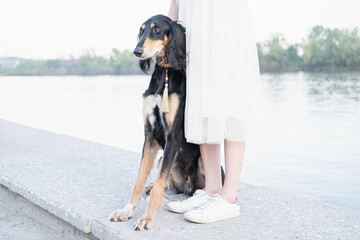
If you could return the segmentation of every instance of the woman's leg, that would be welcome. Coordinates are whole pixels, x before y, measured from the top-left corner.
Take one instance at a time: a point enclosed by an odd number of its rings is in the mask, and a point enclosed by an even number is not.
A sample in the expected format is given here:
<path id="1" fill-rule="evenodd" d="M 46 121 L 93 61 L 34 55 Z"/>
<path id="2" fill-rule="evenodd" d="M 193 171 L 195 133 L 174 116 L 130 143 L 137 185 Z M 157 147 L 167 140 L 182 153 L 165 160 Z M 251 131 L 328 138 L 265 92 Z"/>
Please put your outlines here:
<path id="1" fill-rule="evenodd" d="M 220 144 L 200 144 L 200 148 L 201 156 L 203 162 L 205 175 L 205 190 L 208 195 L 212 196 L 217 193 L 218 194 L 220 194 L 222 187 L 221 173 L 220 154 Z"/>
<path id="2" fill-rule="evenodd" d="M 227 141 L 225 138 L 224 142 L 225 162 L 225 182 L 220 194 L 223 199 L 230 203 L 236 203 L 238 185 L 244 157 L 246 142 L 239 142 Z"/>
<path id="3" fill-rule="evenodd" d="M 220 144 L 215 145 L 207 144 L 201 144 L 200 149 L 203 160 L 205 172 L 205 189 L 208 194 L 212 195 L 216 193 L 220 193 L 221 198 L 217 196 L 213 197 L 212 201 L 207 202 L 204 206 L 196 209 L 185 212 L 184 217 L 187 220 L 199 223 L 207 223 L 214 222 L 230 218 L 236 217 L 240 215 L 240 209 L 239 205 L 235 204 L 237 194 L 237 190 L 245 148 L 245 142 L 230 142 L 225 140 L 225 178 L 224 187 L 221 186 L 220 159 L 219 155 L 220 149 Z"/>

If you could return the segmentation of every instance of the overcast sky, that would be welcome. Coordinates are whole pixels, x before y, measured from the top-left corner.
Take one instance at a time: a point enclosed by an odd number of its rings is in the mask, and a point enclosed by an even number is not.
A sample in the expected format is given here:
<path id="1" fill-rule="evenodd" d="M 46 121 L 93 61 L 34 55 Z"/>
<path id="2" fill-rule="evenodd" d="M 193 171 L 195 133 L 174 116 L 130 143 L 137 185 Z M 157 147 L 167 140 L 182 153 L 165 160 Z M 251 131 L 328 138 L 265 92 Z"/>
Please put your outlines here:
<path id="1" fill-rule="evenodd" d="M 67 58 L 71 52 L 76 57 L 90 49 L 101 55 L 109 55 L 112 48 L 125 49 L 133 49 L 136 42 L 136 37 L 140 24 L 150 16 L 161 13 L 166 15 L 169 7 L 170 0 L 43 0 L 1 0 L 0 5 L 0 57 L 9 56 L 15 56 L 29 58 Z M 251 10 L 256 40 L 261 41 L 268 39 L 271 33 L 278 32 L 284 34 L 289 43 L 299 42 L 306 37 L 310 28 L 316 25 L 322 25 L 326 27 L 352 28 L 360 25 L 360 0 L 247 0 Z"/>

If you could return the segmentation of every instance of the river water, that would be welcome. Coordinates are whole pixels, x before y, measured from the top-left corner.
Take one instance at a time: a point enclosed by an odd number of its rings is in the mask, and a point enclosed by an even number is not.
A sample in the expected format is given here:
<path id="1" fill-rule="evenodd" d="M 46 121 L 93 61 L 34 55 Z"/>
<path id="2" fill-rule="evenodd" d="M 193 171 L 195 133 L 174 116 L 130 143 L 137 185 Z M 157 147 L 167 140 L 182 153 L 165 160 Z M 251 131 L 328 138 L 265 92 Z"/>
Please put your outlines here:
<path id="1" fill-rule="evenodd" d="M 300 73 L 262 74 L 262 116 L 256 139 L 248 142 L 241 180 L 253 184 L 270 187 L 353 209 L 360 210 L 360 73 Z M 103 76 L 89 77 L 67 76 L 65 77 L 0 77 L 0 118 L 34 127 L 138 152 L 142 151 L 143 137 L 142 102 L 141 95 L 148 85 L 150 76 Z"/>

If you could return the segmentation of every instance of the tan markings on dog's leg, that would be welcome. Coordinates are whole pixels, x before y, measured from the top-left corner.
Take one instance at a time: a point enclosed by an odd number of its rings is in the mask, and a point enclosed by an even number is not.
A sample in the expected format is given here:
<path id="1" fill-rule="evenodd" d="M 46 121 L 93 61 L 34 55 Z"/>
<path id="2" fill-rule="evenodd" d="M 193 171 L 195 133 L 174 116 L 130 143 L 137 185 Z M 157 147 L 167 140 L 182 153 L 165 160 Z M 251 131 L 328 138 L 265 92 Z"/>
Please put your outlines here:
<path id="1" fill-rule="evenodd" d="M 133 192 L 131 197 L 129 203 L 132 204 L 136 205 L 138 202 L 141 196 L 144 186 L 146 180 L 150 172 L 154 162 L 154 159 L 156 155 L 158 150 L 161 148 L 157 141 L 153 139 L 153 144 L 154 145 L 150 146 L 150 142 L 148 139 L 145 144 L 144 155 L 141 161 L 141 163 L 137 178 L 135 185 L 133 189 Z"/>
<path id="2" fill-rule="evenodd" d="M 164 189 L 168 174 L 168 172 L 165 172 L 161 173 L 161 170 L 160 170 L 157 175 L 157 177 L 155 183 L 153 187 L 152 194 L 150 197 L 149 203 L 147 208 L 146 211 L 147 216 L 155 216 L 156 212 L 159 207 L 160 206 L 163 195 Z"/>
<path id="3" fill-rule="evenodd" d="M 151 30 L 155 25 L 153 22 L 151 25 Z"/>
<path id="4" fill-rule="evenodd" d="M 169 96 L 168 100 L 169 108 L 169 112 L 165 113 L 165 117 L 167 125 L 168 130 L 171 129 L 176 115 L 180 103 L 180 99 L 178 94 L 174 93 L 173 93 Z"/>
<path id="5" fill-rule="evenodd" d="M 142 28 L 143 31 L 145 28 L 145 24 L 143 24 L 141 28 Z"/>
<path id="6" fill-rule="evenodd" d="M 166 180 L 167 180 L 168 172 L 162 172 L 161 174 L 162 163 L 163 162 L 161 162 L 157 176 L 157 177 L 152 190 L 150 194 L 150 199 L 146 210 L 144 215 L 139 219 L 137 221 L 135 224 L 135 230 L 140 230 L 149 229 L 153 227 L 155 223 L 155 217 L 157 210 L 161 204 L 162 199 L 164 191 Z"/>
<path id="7" fill-rule="evenodd" d="M 158 144 L 156 140 L 152 139 L 152 136 L 147 136 L 144 147 L 143 151 L 143 155 L 137 177 L 130 200 L 125 207 L 114 212 L 110 216 L 110 221 L 126 221 L 132 217 L 135 208 L 137 204 L 140 199 L 144 186 L 146 180 L 152 168 L 157 151 L 162 147 Z"/>

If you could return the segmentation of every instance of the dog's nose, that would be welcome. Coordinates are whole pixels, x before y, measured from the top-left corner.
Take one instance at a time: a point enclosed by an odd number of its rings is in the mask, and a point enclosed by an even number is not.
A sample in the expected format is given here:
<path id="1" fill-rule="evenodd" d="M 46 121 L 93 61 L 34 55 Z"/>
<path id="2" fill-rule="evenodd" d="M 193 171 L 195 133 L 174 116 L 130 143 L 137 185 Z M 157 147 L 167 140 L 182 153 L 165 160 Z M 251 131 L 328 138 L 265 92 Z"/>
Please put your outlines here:
<path id="1" fill-rule="evenodd" d="M 137 57 L 141 57 L 143 53 L 143 49 L 138 47 L 137 46 L 133 52 L 133 54 Z"/>

